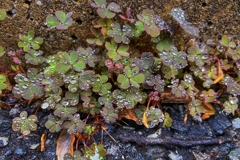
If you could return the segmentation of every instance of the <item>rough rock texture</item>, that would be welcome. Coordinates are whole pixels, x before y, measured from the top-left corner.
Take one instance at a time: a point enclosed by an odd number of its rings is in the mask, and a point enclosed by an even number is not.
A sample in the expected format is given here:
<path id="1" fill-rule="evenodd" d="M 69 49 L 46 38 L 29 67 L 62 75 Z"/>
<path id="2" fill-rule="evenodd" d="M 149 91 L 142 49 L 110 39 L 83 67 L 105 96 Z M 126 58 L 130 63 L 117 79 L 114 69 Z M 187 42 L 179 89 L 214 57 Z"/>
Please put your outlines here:
<path id="1" fill-rule="evenodd" d="M 12 50 L 16 50 L 19 39 L 19 35 L 25 34 L 30 30 L 34 30 L 36 36 L 40 36 L 44 38 L 44 43 L 41 48 L 45 54 L 53 54 L 60 50 L 69 50 L 85 44 L 85 35 L 89 32 L 89 28 L 92 22 L 98 18 L 98 17 L 94 9 L 90 6 L 91 0 L 0 0 L 0 8 L 7 9 L 7 17 L 4 21 L 0 21 L 0 45 L 4 47 L 6 51 Z M 188 21 L 197 24 L 201 29 L 200 39 L 205 40 L 208 38 L 220 38 L 223 33 L 234 35 L 240 35 L 238 24 L 240 23 L 240 9 L 239 11 L 240 1 L 232 0 L 197 0 L 199 1 L 191 0 L 152 0 L 148 1 L 144 0 L 133 0 L 129 1 L 123 0 L 113 0 L 121 5 L 122 9 L 131 6 L 133 16 L 140 12 L 145 8 L 152 9 L 162 18 L 171 24 L 173 20 L 170 16 L 171 9 L 175 7 L 179 7 L 185 10 L 185 15 Z M 61 10 L 65 12 L 73 11 L 74 24 L 66 31 L 61 31 L 54 29 L 49 30 L 45 24 L 46 15 L 53 14 L 56 10 Z M 9 59 L 5 56 L 0 59 L 1 64 L 9 65 Z"/>

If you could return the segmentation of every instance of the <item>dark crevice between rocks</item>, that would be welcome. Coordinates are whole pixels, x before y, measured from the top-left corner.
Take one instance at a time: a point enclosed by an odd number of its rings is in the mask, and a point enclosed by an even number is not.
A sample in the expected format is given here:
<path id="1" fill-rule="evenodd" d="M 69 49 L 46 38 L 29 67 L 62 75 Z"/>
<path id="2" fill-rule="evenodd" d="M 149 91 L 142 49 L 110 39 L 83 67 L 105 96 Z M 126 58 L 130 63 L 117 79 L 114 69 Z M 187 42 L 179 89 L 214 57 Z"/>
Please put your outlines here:
<path id="1" fill-rule="evenodd" d="M 82 24 L 82 20 L 81 19 L 77 19 L 76 22 L 77 24 L 81 25 Z"/>
<path id="2" fill-rule="evenodd" d="M 15 15 L 13 14 L 16 14 L 17 10 L 14 8 L 8 11 L 7 10 L 7 15 L 10 19 L 11 18 Z"/>

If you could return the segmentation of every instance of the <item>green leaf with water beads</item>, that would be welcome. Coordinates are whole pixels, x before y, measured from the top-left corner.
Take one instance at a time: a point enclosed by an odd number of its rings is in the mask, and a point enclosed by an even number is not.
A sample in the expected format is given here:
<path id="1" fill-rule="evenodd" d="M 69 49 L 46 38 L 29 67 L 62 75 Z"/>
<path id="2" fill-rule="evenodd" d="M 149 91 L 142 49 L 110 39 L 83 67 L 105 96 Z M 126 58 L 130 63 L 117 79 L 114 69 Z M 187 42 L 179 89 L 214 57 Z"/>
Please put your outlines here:
<path id="1" fill-rule="evenodd" d="M 159 55 L 161 59 L 163 64 L 167 66 L 173 66 L 177 69 L 181 69 L 187 66 L 188 64 L 187 60 L 186 59 L 187 55 L 186 53 L 182 51 L 178 51 L 176 47 L 174 46 L 172 46 L 169 52 L 160 52 Z"/>
<path id="2" fill-rule="evenodd" d="M 43 52 L 39 50 L 40 51 L 38 51 L 31 49 L 28 51 L 29 52 L 25 54 L 26 63 L 30 63 L 31 64 L 36 65 L 40 64 L 44 62 L 44 57 L 40 55 L 44 54 L 43 53 Z"/>
<path id="3" fill-rule="evenodd" d="M 21 133 L 24 135 L 26 135 L 30 134 L 31 131 L 35 131 L 37 128 L 37 124 L 35 123 L 37 120 L 37 116 L 33 115 L 30 115 L 28 118 L 28 113 L 25 111 L 23 111 L 21 112 L 19 117 L 15 117 L 12 122 L 12 127 L 13 131 L 20 131 L 21 129 Z"/>
<path id="4" fill-rule="evenodd" d="M 123 89 L 126 89 L 130 87 L 130 85 L 136 88 L 139 88 L 141 83 L 143 83 L 145 81 L 145 77 L 143 73 L 138 73 L 139 71 L 138 67 L 135 67 L 131 69 L 129 66 L 126 66 L 124 69 L 124 73 L 126 74 L 119 74 L 117 79 L 118 83 L 122 84 L 119 86 Z"/>
<path id="5" fill-rule="evenodd" d="M 113 40 L 117 43 L 121 43 L 121 42 L 125 44 L 129 44 L 130 43 L 130 39 L 128 39 L 134 36 L 134 32 L 131 26 L 130 26 L 126 24 L 123 25 L 121 29 L 121 27 L 119 23 L 115 23 L 113 24 L 112 25 L 112 30 L 110 30 L 107 32 L 109 36 L 113 38 Z"/>
<path id="6" fill-rule="evenodd" d="M 55 28 L 55 27 L 60 30 L 65 30 L 72 25 L 73 21 L 73 19 L 71 17 L 73 13 L 74 12 L 69 12 L 66 14 L 62 11 L 56 11 L 55 14 L 55 16 L 51 15 L 47 16 L 46 21 L 48 27 Z"/>
<path id="7" fill-rule="evenodd" d="M 73 106 L 69 106 L 70 103 L 68 101 L 64 100 L 63 100 L 60 102 L 65 101 L 62 103 L 66 103 L 66 105 L 61 104 L 57 104 L 55 108 L 57 109 L 54 111 L 54 115 L 60 117 L 61 117 L 62 120 L 66 120 L 68 116 L 77 112 L 77 107 Z"/>
<path id="8" fill-rule="evenodd" d="M 97 51 L 92 49 L 92 48 L 89 47 L 85 49 L 81 47 L 79 47 L 76 51 L 79 56 L 84 59 L 86 65 L 87 64 L 89 65 L 87 66 L 94 67 L 96 63 L 97 62 L 98 62 L 100 58 L 96 54 Z"/>
<path id="9" fill-rule="evenodd" d="M 0 20 L 4 20 L 5 19 L 7 14 L 5 10 L 4 9 L 0 9 Z"/>
<path id="10" fill-rule="evenodd" d="M 117 14 L 115 13 L 121 12 L 120 6 L 117 4 L 113 2 L 112 2 L 107 5 L 106 0 L 94 0 L 95 3 L 92 3 L 91 6 L 97 8 L 97 12 L 100 17 L 103 18 L 112 18 Z"/>
<path id="11" fill-rule="evenodd" d="M 13 88 L 13 92 L 16 97 L 19 98 L 23 97 L 24 99 L 29 100 L 36 96 L 36 97 L 40 97 L 44 95 L 44 89 L 41 83 L 42 83 L 43 77 L 43 73 L 38 71 L 36 68 L 30 68 L 27 72 L 27 76 L 21 73 L 16 75 L 14 78 L 17 83 Z"/>
<path id="12" fill-rule="evenodd" d="M 62 59 L 66 61 L 64 62 L 60 62 L 56 64 L 56 70 L 61 73 L 65 73 L 69 71 L 71 68 L 75 71 L 79 72 L 83 70 L 86 67 L 83 58 L 82 58 L 74 51 L 73 51 L 69 53 L 65 52 L 59 52 L 58 54 L 60 58 L 64 58 Z"/>
<path id="13" fill-rule="evenodd" d="M 184 15 L 184 11 L 180 8 L 174 8 L 171 10 L 171 14 L 176 21 L 179 22 L 180 25 L 185 32 L 189 34 L 194 36 L 198 36 L 199 32 L 200 32 L 198 28 L 191 25 L 191 23 L 187 22 L 185 19 Z"/>
<path id="14" fill-rule="evenodd" d="M 89 113 L 93 115 L 99 114 L 101 109 L 101 104 L 97 101 L 95 97 L 92 97 L 90 101 L 87 101 L 82 104 L 82 106 L 81 111 L 85 113 Z"/>
<path id="15" fill-rule="evenodd" d="M 145 29 L 144 30 L 144 26 L 142 22 L 141 21 L 137 21 L 135 22 L 134 33 L 134 37 L 139 38 L 137 37 L 141 37 L 140 36 Z"/>
<path id="16" fill-rule="evenodd" d="M 2 74 L 0 74 L 0 93 L 1 91 L 2 90 L 7 88 L 6 80 L 6 76 Z"/>
<path id="17" fill-rule="evenodd" d="M 161 122 L 163 122 L 164 118 L 164 114 L 163 113 L 159 108 L 154 108 L 156 107 L 152 106 L 149 108 L 150 109 L 146 111 L 148 123 L 150 124 L 148 125 L 152 127 L 151 128 L 157 125 Z"/>
<path id="18" fill-rule="evenodd" d="M 112 107 L 113 106 L 112 102 L 113 104 L 113 97 L 111 93 L 107 93 L 109 94 L 106 94 L 98 98 L 98 102 L 102 105 L 106 106 L 107 107 Z"/>
<path id="19" fill-rule="evenodd" d="M 104 107 L 103 107 L 101 112 L 100 112 L 103 117 L 104 118 L 106 123 L 112 123 L 116 122 L 116 121 L 118 117 L 118 110 L 111 106 L 112 107 L 108 107 L 106 106 Z"/>
<path id="20" fill-rule="evenodd" d="M 106 42 L 105 46 L 108 51 L 108 57 L 113 60 L 116 61 L 120 60 L 123 57 L 128 57 L 129 55 L 129 53 L 127 52 L 129 48 L 129 46 L 124 44 L 122 44 L 118 45 L 115 41 L 112 40 L 110 44 L 110 42 Z"/>
<path id="21" fill-rule="evenodd" d="M 22 41 L 18 42 L 18 45 L 21 49 L 22 47 L 24 51 L 27 52 L 31 50 L 31 49 L 36 50 L 38 50 L 39 49 L 41 44 L 43 43 L 43 39 L 39 37 L 35 38 L 34 37 L 34 31 L 29 31 L 27 37 L 26 35 L 22 35 L 21 34 L 20 39 Z"/>
<path id="22" fill-rule="evenodd" d="M 69 115 L 68 118 L 69 120 L 64 122 L 63 125 L 63 127 L 67 129 L 67 131 L 69 134 L 82 133 L 86 125 L 87 124 L 80 119 L 80 115 L 79 114 L 75 114 L 73 115 Z"/>
<path id="23" fill-rule="evenodd" d="M 190 115 L 194 116 L 199 115 L 202 113 L 204 113 L 204 108 L 202 104 L 202 101 L 198 99 L 192 99 L 192 100 L 188 106 L 188 107 L 190 111 Z"/>
<path id="24" fill-rule="evenodd" d="M 95 44 L 99 46 L 102 46 L 105 40 L 104 39 L 103 35 L 101 34 L 101 30 L 97 28 L 92 27 L 90 28 L 91 34 L 86 35 L 86 39 L 87 37 L 86 41 L 90 44 Z"/>
<path id="25" fill-rule="evenodd" d="M 173 84 L 169 86 L 171 89 L 171 93 L 177 97 L 182 97 L 182 96 L 187 94 L 187 93 L 184 87 L 180 84 L 179 83 L 179 79 L 172 79 L 171 84 Z"/>
<path id="26" fill-rule="evenodd" d="M 94 83 L 96 80 L 95 72 L 91 70 L 86 70 L 88 71 L 84 71 L 80 73 L 79 81 L 79 85 L 78 83 L 80 89 L 84 90 L 88 90 L 91 86 L 90 85 L 94 84 Z"/>
<path id="27" fill-rule="evenodd" d="M 53 89 L 52 92 L 46 93 L 45 97 L 47 98 L 45 99 L 44 102 L 41 106 L 42 109 L 55 109 L 56 104 L 60 102 L 62 99 L 62 90 L 60 87 L 59 90 L 57 92 L 53 92 Z"/>
<path id="28" fill-rule="evenodd" d="M 60 73 L 56 72 L 52 73 L 54 74 L 48 75 L 43 76 L 45 77 L 42 81 L 43 86 L 44 84 L 44 91 L 48 93 L 52 92 L 55 93 L 59 92 L 60 89 L 61 91 L 61 87 L 64 83 L 63 78 Z"/>
<path id="29" fill-rule="evenodd" d="M 95 126 L 90 126 L 92 125 L 87 124 L 84 129 L 84 133 L 88 135 L 89 136 L 93 134 L 96 128 Z"/>
<path id="30" fill-rule="evenodd" d="M 159 36 L 160 32 L 160 30 L 156 25 L 154 22 L 153 15 L 154 17 L 154 12 L 150 10 L 145 9 L 145 10 L 142 11 L 142 13 L 137 15 L 137 18 L 142 22 L 143 22 L 145 30 L 147 33 L 148 34 L 152 37 L 156 37 Z"/>
<path id="31" fill-rule="evenodd" d="M 202 67 L 207 61 L 209 57 L 208 53 L 210 49 L 210 47 L 204 44 L 203 43 L 200 47 L 197 43 L 196 45 L 189 47 L 187 51 L 188 55 L 187 57 L 190 62 L 195 62 L 198 67 Z"/>
<path id="32" fill-rule="evenodd" d="M 93 159 L 100 160 L 104 160 L 104 156 L 105 157 L 107 153 L 105 149 L 104 148 L 103 144 L 100 144 L 94 143 L 90 146 L 89 150 L 87 147 L 83 152 L 84 152 L 84 156 L 88 158 L 88 160 L 95 160 Z"/>
<path id="33" fill-rule="evenodd" d="M 146 94 L 140 90 L 136 88 L 136 89 L 129 90 L 125 90 L 124 92 L 118 89 L 114 90 L 112 94 L 113 97 L 115 101 L 113 102 L 117 105 L 118 109 L 123 109 L 125 106 L 127 109 L 131 109 L 139 102 L 141 103 L 145 101 L 146 97 Z"/>
<path id="34" fill-rule="evenodd" d="M 228 113 L 232 113 L 234 116 L 234 113 L 238 107 L 238 101 L 239 101 L 237 97 L 232 97 L 230 94 L 229 99 L 229 100 L 224 102 L 223 106 L 225 111 Z"/>
<path id="35" fill-rule="evenodd" d="M 222 79 L 223 85 L 224 83 L 227 87 L 227 92 L 234 95 L 239 94 L 240 94 L 240 84 L 231 77 L 228 75 L 224 75 L 226 76 Z"/>
<path id="36" fill-rule="evenodd" d="M 68 91 L 65 93 L 65 97 L 69 102 L 71 106 L 73 106 L 77 105 L 79 102 L 79 91 L 77 92 L 72 92 Z"/>
<path id="37" fill-rule="evenodd" d="M 217 93 L 215 93 L 213 89 L 209 89 L 208 91 L 204 90 L 202 92 L 200 95 L 200 98 L 201 96 L 204 100 L 204 101 L 209 103 L 214 101 L 216 99 Z"/>
<path id="38" fill-rule="evenodd" d="M 178 73 L 178 69 L 174 66 L 162 65 L 161 70 L 162 74 L 163 72 L 164 78 L 168 79 L 175 78 Z"/>
<path id="39" fill-rule="evenodd" d="M 50 132 L 58 132 L 62 129 L 62 125 L 64 121 L 64 120 L 57 116 L 53 116 L 51 113 L 48 117 L 48 121 L 45 123 L 45 127 L 48 128 Z"/>
<path id="40" fill-rule="evenodd" d="M 111 83 L 107 82 L 108 81 L 108 77 L 105 75 L 101 75 L 97 74 L 96 76 L 96 80 L 92 85 L 93 88 L 92 89 L 93 91 L 99 93 L 99 94 L 104 95 L 108 93 L 111 89 L 112 87 Z"/>

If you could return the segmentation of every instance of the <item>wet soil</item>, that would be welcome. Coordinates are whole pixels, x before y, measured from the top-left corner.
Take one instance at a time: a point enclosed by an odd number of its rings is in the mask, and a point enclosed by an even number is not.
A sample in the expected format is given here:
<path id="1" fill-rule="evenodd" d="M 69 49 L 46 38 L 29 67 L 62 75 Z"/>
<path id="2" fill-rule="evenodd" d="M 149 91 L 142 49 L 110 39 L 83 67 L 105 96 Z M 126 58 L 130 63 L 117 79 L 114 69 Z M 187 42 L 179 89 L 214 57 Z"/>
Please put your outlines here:
<path id="1" fill-rule="evenodd" d="M 215 106 L 217 114 L 204 121 L 199 120 L 197 117 L 193 118 L 189 116 L 186 125 L 183 121 L 185 113 L 184 106 L 175 104 L 177 105 L 167 105 L 170 114 L 173 120 L 173 124 L 171 128 L 161 127 L 161 124 L 153 128 L 147 129 L 143 126 L 137 125 L 135 122 L 127 120 L 121 121 L 116 124 L 108 124 L 108 132 L 113 136 L 117 143 L 112 140 L 107 134 L 104 134 L 103 143 L 107 153 L 106 160 L 119 160 L 123 159 L 140 160 L 219 160 L 238 160 L 240 157 L 239 147 L 240 149 L 240 128 L 232 124 L 233 116 L 227 116 L 222 114 L 221 109 Z M 16 105 L 10 110 L 3 109 L 0 115 L 0 160 L 14 160 L 18 159 L 25 160 L 56 160 L 56 143 L 59 133 L 51 133 L 44 127 L 49 111 L 41 110 L 41 108 L 37 114 L 38 120 L 37 124 L 39 129 L 26 136 L 22 136 L 20 132 L 13 132 L 11 127 L 13 118 L 20 115 L 18 114 L 24 110 L 30 114 L 35 112 L 40 101 L 38 101 L 29 106 L 21 104 Z M 45 143 L 45 152 L 40 152 L 40 140 L 41 136 L 45 131 L 47 134 L 47 139 Z M 5 99 L 2 97 L 1 99 L 11 103 L 16 103 L 18 99 Z M 101 135 L 98 135 L 94 137 L 99 143 L 101 140 Z M 79 144 L 79 148 L 81 148 L 82 144 Z"/>

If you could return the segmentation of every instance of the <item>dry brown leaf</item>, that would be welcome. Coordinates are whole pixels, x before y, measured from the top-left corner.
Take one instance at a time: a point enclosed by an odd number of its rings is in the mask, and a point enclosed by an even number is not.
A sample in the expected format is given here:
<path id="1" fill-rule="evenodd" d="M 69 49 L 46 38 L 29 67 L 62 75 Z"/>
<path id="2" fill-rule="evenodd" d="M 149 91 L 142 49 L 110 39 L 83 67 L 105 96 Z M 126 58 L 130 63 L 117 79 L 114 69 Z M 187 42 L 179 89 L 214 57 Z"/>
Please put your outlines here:
<path id="1" fill-rule="evenodd" d="M 118 120 L 122 120 L 120 119 L 125 118 L 129 120 L 134 120 L 132 121 L 138 122 L 138 120 L 134 112 L 134 109 L 126 109 L 124 108 L 123 110 L 119 112 Z"/>
<path id="2" fill-rule="evenodd" d="M 40 150 L 42 153 L 45 149 L 46 133 L 46 131 L 43 135 L 42 133 L 41 139 L 41 143 Z"/>
<path id="3" fill-rule="evenodd" d="M 69 134 L 66 129 L 63 129 L 60 134 L 58 138 L 57 143 L 56 154 L 58 158 L 58 160 L 63 160 L 64 156 L 67 153 L 71 153 L 69 154 L 73 155 L 73 145 L 75 141 L 75 135 L 72 134 L 72 135 Z"/>

